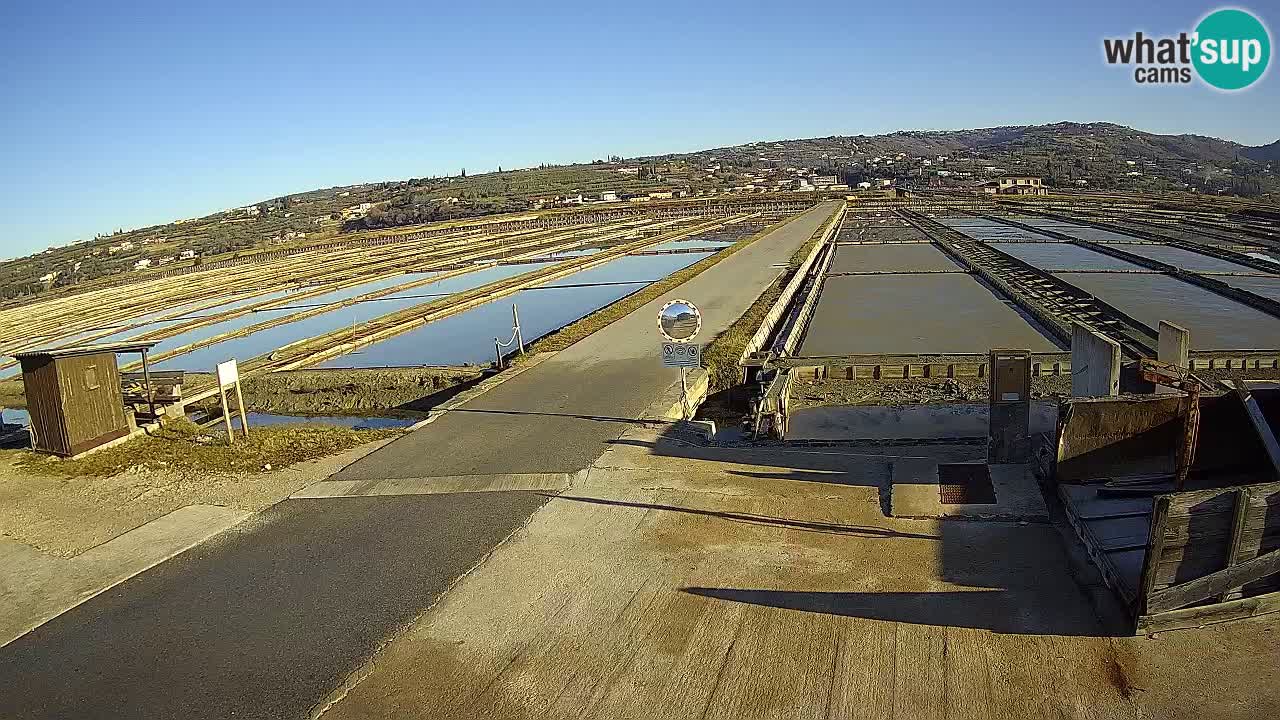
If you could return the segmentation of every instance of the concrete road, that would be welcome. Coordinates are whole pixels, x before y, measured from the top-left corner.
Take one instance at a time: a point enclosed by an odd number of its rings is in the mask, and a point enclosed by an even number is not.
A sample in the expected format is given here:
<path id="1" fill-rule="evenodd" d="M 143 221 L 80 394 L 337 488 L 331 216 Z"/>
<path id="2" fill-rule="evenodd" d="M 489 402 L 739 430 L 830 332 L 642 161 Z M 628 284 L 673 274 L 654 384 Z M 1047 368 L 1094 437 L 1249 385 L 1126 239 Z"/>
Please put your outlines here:
<path id="1" fill-rule="evenodd" d="M 586 481 L 547 502 L 524 530 L 383 651 L 371 673 L 322 716 L 322 720 L 416 719 L 573 720 L 798 718 L 1044 720 L 1194 719 L 1241 720 L 1276 716 L 1280 686 L 1272 680 L 1280 657 L 1276 615 L 1146 638 L 1113 637 L 1093 612 L 1089 597 L 1108 592 L 1098 575 L 1073 574 L 1058 531 L 1050 524 L 885 518 L 879 497 L 899 462 L 924 456 L 943 463 L 981 460 L 984 448 L 934 445 L 920 447 L 752 448 L 693 447 L 648 428 L 633 428 L 593 468 Z"/>
<path id="2" fill-rule="evenodd" d="M 662 438 L 655 429 L 635 428 L 596 465 L 586 482 L 550 500 L 519 536 L 456 586 L 423 618 L 382 652 L 372 673 L 321 717 L 325 720 L 472 718 L 502 719 L 783 718 L 1134 718 L 1138 715 L 1109 671 L 1115 654 L 1065 563 L 1055 529 L 1045 524 L 925 521 L 883 517 L 879 496 L 896 461 L 923 451 L 950 462 L 981 457 L 982 448 L 701 448 Z M 512 590 L 537 586 L 536 594 Z"/>
<path id="3" fill-rule="evenodd" d="M 0 718 L 305 718 L 399 631 L 413 622 L 459 577 L 473 567 L 547 502 L 547 494 L 518 491 L 324 499 L 293 499 L 57 617 L 0 650 Z M 363 480 L 481 474 L 571 472 L 588 467 L 678 375 L 660 366 L 655 302 L 351 467 L 340 477 Z M 828 202 L 729 258 L 672 293 L 696 301 L 705 313 L 704 336 L 710 338 L 733 322 L 780 271 L 771 265 L 785 262 L 838 207 Z"/>
<path id="4" fill-rule="evenodd" d="M 537 366 L 423 428 L 363 458 L 334 477 L 340 481 L 473 475 L 572 473 L 588 467 L 626 427 L 678 379 L 677 371 L 661 366 L 656 314 L 665 301 L 679 297 L 695 302 L 705 317 L 699 340 L 710 339 L 732 324 L 780 272 L 775 263 L 784 263 L 836 210 L 839 204 L 828 201 L 711 268 L 666 296 L 645 306 Z"/>
<path id="5" fill-rule="evenodd" d="M 402 497 L 288 501 L 58 617 L 0 650 L 0 717 L 15 720 L 27 718 L 303 718 L 398 630 L 415 620 L 458 577 L 470 569 L 547 501 L 541 494 L 515 492 Z"/>

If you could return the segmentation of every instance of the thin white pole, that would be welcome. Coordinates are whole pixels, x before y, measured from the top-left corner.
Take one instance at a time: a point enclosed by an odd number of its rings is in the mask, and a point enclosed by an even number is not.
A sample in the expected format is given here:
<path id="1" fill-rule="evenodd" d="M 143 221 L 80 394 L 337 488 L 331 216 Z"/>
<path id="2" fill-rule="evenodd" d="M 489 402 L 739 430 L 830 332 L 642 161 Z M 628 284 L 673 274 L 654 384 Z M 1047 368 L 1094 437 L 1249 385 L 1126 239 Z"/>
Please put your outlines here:
<path id="1" fill-rule="evenodd" d="M 524 346 L 521 328 L 519 320 L 517 307 L 514 302 L 512 306 L 514 327 L 518 350 L 522 356 L 524 353 Z"/>

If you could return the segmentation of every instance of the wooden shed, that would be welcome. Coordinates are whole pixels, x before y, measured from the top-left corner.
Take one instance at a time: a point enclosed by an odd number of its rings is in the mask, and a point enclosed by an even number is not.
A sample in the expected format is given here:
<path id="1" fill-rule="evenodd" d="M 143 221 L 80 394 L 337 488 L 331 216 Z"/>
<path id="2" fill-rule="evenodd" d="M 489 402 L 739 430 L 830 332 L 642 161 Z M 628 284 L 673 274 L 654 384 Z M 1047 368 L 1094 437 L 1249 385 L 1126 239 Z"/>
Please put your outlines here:
<path id="1" fill-rule="evenodd" d="M 156 342 L 127 342 L 24 351 L 13 355 L 21 364 L 29 414 L 33 449 L 65 457 L 77 455 L 129 434 L 133 427 L 131 413 L 126 415 L 116 357 L 117 352 L 142 353 L 144 358 Z"/>

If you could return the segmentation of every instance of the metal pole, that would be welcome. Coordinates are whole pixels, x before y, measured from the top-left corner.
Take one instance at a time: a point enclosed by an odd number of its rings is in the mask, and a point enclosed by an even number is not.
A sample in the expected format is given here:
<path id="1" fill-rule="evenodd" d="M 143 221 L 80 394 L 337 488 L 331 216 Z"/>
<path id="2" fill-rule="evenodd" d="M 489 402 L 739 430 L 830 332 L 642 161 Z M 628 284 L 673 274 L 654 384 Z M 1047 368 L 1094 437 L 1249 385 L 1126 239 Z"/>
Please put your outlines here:
<path id="1" fill-rule="evenodd" d="M 144 379 L 150 411 L 153 417 L 158 417 L 156 411 L 154 397 L 149 370 L 148 353 L 146 348 L 142 348 L 141 352 L 143 364 Z"/>
<path id="2" fill-rule="evenodd" d="M 494 339 L 495 345 L 495 352 L 496 360 L 495 367 L 499 370 L 501 370 L 503 365 L 502 360 L 501 347 L 499 338 L 495 337 Z"/>
<path id="3" fill-rule="evenodd" d="M 681 419 L 686 420 L 690 419 L 688 416 L 687 393 L 686 368 L 682 367 L 680 368 L 681 390 L 681 408 L 682 412 Z"/>
<path id="4" fill-rule="evenodd" d="M 514 302 L 512 306 L 513 316 L 513 320 L 518 350 L 521 355 L 524 355 L 524 346 L 518 314 L 517 306 Z"/>

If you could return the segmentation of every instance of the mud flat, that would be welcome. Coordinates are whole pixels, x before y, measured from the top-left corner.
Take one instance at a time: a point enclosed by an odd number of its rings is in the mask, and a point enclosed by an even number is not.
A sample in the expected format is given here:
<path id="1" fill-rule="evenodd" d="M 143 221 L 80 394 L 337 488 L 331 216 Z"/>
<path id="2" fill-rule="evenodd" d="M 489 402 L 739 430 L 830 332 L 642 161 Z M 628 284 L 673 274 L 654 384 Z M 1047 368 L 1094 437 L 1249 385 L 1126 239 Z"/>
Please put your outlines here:
<path id="1" fill-rule="evenodd" d="M 805 356 L 837 355 L 871 353 L 963 353 L 986 352 L 993 347 L 1012 347 L 1051 352 L 1059 348 L 1032 326 L 1024 317 L 968 274 L 936 274 L 827 277 L 800 353 Z"/>
<path id="2" fill-rule="evenodd" d="M 960 267 L 934 246 L 924 243 L 904 244 L 856 245 L 844 245 L 838 246 L 830 271 L 834 273 L 857 272 L 908 272 L 931 271 L 962 271 Z"/>

